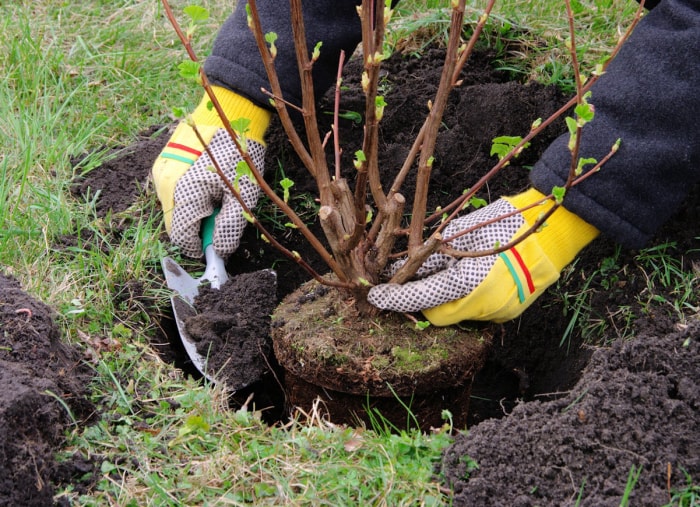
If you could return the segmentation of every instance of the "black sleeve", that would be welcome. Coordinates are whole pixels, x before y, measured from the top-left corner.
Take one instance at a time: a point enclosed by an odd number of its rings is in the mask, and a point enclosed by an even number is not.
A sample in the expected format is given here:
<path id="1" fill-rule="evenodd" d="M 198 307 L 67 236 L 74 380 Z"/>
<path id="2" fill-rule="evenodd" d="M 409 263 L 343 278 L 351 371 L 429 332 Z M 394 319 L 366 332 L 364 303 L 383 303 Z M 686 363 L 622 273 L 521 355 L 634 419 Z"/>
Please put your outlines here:
<path id="1" fill-rule="evenodd" d="M 608 70 L 592 88 L 591 102 L 596 112 L 594 120 L 583 129 L 580 156 L 600 159 L 608 152 L 617 138 L 623 140 L 620 149 L 599 173 L 572 189 L 565 198 L 564 207 L 575 213 L 624 246 L 635 248 L 643 246 L 679 207 L 693 185 L 700 180 L 700 2 L 696 0 L 661 0 L 659 4 L 643 18 Z M 549 193 L 553 186 L 563 186 L 570 164 L 570 154 L 567 148 L 568 134 L 559 138 L 549 147 L 533 169 L 531 177 L 533 185 L 543 193 Z"/>
<path id="2" fill-rule="evenodd" d="M 268 97 L 259 91 L 261 87 L 270 88 L 257 46 L 247 23 L 245 1 L 240 1 L 232 15 L 226 20 L 216 38 L 210 56 L 205 60 L 204 68 L 208 78 L 215 84 L 231 89 L 264 107 L 271 108 Z M 321 56 L 314 66 L 314 88 L 318 98 L 335 82 L 340 51 L 344 50 L 348 59 L 361 39 L 360 21 L 356 9 L 361 0 L 304 0 L 302 7 L 308 47 L 311 52 L 318 41 L 322 41 Z M 264 33 L 275 32 L 278 36 L 276 44 L 278 51 L 275 63 L 286 101 L 296 104 L 301 104 L 301 91 L 299 73 L 297 67 L 291 27 L 289 2 L 284 0 L 259 0 L 257 4 Z"/>

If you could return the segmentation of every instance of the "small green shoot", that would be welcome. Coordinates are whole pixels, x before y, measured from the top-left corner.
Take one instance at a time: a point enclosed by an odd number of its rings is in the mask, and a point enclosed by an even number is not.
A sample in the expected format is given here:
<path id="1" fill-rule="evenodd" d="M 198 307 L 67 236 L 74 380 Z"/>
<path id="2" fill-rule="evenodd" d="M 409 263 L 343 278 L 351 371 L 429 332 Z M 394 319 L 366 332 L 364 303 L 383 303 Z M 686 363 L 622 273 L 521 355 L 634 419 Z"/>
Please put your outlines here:
<path id="1" fill-rule="evenodd" d="M 294 182 L 289 178 L 285 176 L 279 183 L 283 190 L 283 199 L 285 203 L 289 202 L 290 194 L 290 189 L 294 186 Z"/>
<path id="2" fill-rule="evenodd" d="M 378 95 L 375 99 L 375 112 L 377 120 L 379 121 L 383 118 L 384 110 L 387 104 L 383 96 Z"/>
<path id="3" fill-rule="evenodd" d="M 564 187 L 556 186 L 552 188 L 551 192 L 554 197 L 555 201 L 557 204 L 561 204 L 563 201 L 564 197 L 566 193 L 566 188 Z"/>
<path id="4" fill-rule="evenodd" d="M 430 327 L 430 325 L 431 325 L 429 321 L 420 321 L 420 320 L 415 322 L 415 329 L 420 330 L 418 331 L 423 331 Z"/>
<path id="5" fill-rule="evenodd" d="M 277 33 L 273 32 L 269 32 L 264 35 L 265 40 L 269 45 L 270 56 L 274 59 L 277 55 L 277 48 L 275 44 L 278 37 Z"/>
<path id="6" fill-rule="evenodd" d="M 620 507 L 626 507 L 630 505 L 630 497 L 637 483 L 643 469 L 642 465 L 637 466 L 633 465 L 632 466 L 628 475 L 627 483 L 620 503 Z"/>
<path id="7" fill-rule="evenodd" d="M 361 150 L 357 150 L 355 153 L 355 157 L 353 162 L 354 166 L 357 170 L 360 170 L 365 162 L 366 162 L 366 158 L 365 153 Z"/>
<path id="8" fill-rule="evenodd" d="M 312 52 L 312 55 L 311 60 L 315 62 L 320 56 L 320 51 L 323 43 L 324 42 L 320 41 L 316 43 Z"/>

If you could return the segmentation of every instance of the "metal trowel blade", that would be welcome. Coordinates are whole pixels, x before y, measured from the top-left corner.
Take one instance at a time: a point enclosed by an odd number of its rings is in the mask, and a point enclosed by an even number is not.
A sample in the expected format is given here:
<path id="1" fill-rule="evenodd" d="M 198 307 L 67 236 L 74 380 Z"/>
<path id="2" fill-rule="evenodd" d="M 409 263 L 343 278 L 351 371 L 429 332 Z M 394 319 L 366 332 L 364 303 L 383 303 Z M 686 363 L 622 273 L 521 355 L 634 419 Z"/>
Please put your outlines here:
<path id="1" fill-rule="evenodd" d="M 189 358 L 197 370 L 210 382 L 215 383 L 214 378 L 206 372 L 206 359 L 198 352 L 195 341 L 191 339 L 186 329 L 185 320 L 190 317 L 196 315 L 196 311 L 194 307 L 194 300 L 198 293 L 199 280 L 192 277 L 175 261 L 168 256 L 161 260 L 168 288 L 176 292 L 170 298 L 174 317 L 182 343 Z"/>

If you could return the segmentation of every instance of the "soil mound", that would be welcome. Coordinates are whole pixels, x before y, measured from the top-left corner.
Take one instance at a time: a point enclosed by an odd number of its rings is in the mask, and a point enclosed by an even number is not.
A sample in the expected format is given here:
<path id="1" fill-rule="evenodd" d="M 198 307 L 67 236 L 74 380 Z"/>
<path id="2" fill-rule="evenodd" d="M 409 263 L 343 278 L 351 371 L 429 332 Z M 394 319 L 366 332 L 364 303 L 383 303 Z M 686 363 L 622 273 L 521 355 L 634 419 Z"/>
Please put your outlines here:
<path id="1" fill-rule="evenodd" d="M 92 471 L 92 465 L 85 463 L 79 455 L 59 465 L 53 456 L 64 440 L 64 433 L 72 424 L 85 424 L 95 409 L 87 398 L 86 388 L 92 372 L 82 362 L 78 351 L 61 342 L 60 332 L 53 321 L 50 308 L 26 294 L 15 279 L 0 273 L 0 505 L 15 506 L 44 506 L 53 504 L 54 484 L 73 482 L 78 490 L 81 486 L 79 477 Z"/>
<path id="2" fill-rule="evenodd" d="M 682 488 L 686 481 L 683 469 L 696 479 L 700 470 L 700 343 L 700 320 L 661 336 L 645 333 L 628 342 L 618 341 L 610 349 L 597 349 L 577 385 L 563 399 L 547 402 L 530 402 L 517 405 L 508 417 L 488 420 L 472 428 L 467 435 L 459 437 L 444 455 L 441 471 L 454 492 L 454 505 L 469 506 L 489 505 L 495 498 L 509 499 L 512 506 L 562 505 L 618 506 L 623 496 L 630 471 L 639 472 L 639 478 L 630 498 L 630 505 L 659 507 L 669 502 L 668 484 Z"/>

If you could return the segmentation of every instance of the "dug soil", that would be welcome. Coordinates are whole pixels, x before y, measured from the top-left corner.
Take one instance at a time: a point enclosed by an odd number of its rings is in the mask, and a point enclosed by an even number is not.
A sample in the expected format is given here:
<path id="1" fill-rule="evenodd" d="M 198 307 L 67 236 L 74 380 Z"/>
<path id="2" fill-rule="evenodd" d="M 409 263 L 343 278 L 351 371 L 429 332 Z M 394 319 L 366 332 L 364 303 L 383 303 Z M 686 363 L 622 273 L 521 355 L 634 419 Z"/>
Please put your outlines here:
<path id="1" fill-rule="evenodd" d="M 652 269 L 635 252 L 619 251 L 611 240 L 602 237 L 589 246 L 563 278 L 516 321 L 489 328 L 495 339 L 485 364 L 474 380 L 468 427 L 446 451 L 436 473 L 453 492 L 455 505 L 619 505 L 631 472 L 639 474 L 629 505 L 660 506 L 669 501 L 669 489 L 684 487 L 687 473 L 697 481 L 700 474 L 700 326 L 697 314 L 680 321 L 671 304 L 681 296 L 657 285 L 653 302 L 646 288 Z M 26 295 L 12 278 L 0 277 L 0 505 L 48 505 L 57 485 L 68 484 L 84 489 L 97 464 L 79 455 L 59 465 L 54 458 L 67 428 L 89 424 L 92 409 L 85 391 L 89 370 L 80 359 L 90 351 L 67 348 L 53 323 L 50 309 Z M 566 101 L 555 88 L 513 81 L 508 74 L 494 69 L 492 54 L 480 53 L 465 69 L 463 86 L 451 97 L 436 152 L 430 209 L 451 201 L 495 163 L 489 152 L 492 138 L 499 135 L 523 135 L 534 119 L 547 116 Z M 197 309 L 201 316 L 216 312 L 221 319 L 208 321 L 203 334 L 210 350 L 233 341 L 222 335 L 234 327 L 236 352 L 226 366 L 245 373 L 237 381 L 247 387 L 231 397 L 233 407 L 251 395 L 272 421 L 285 419 L 284 382 L 269 340 L 269 310 L 310 277 L 294 263 L 283 259 L 249 227 L 227 268 L 232 277 L 249 273 L 248 286 L 271 266 L 277 272 L 276 284 L 252 294 L 234 282 L 207 308 L 203 297 Z M 126 224 L 150 210 L 155 199 L 147 184 L 150 167 L 167 139 L 169 128 L 155 127 L 134 144 L 116 153 L 113 159 L 81 177 L 73 187 L 75 198 L 93 202 L 116 244 Z M 380 136 L 381 163 L 388 181 L 401 164 L 436 87 L 441 51 L 429 50 L 419 59 L 391 58 L 381 85 L 388 104 Z M 678 259 L 686 269 L 700 262 L 700 193 L 695 188 L 683 208 L 653 242 Z M 300 210 L 314 211 L 308 180 L 276 124 L 268 137 L 267 176 L 271 182 L 285 175 L 295 182 L 293 202 Z M 491 200 L 526 188 L 528 170 L 548 143 L 563 130 L 561 122 L 553 124 L 517 161 L 482 190 L 481 197 Z M 151 319 L 158 320 L 152 346 L 167 361 L 194 374 L 183 356 L 169 307 L 150 307 Z M 318 270 L 324 268 L 298 235 L 274 224 L 282 222 L 263 199 L 258 209 L 289 250 L 296 250 Z M 344 119 L 340 127 L 346 168 L 356 148 L 362 127 Z M 164 289 L 164 278 L 134 281 L 125 291 L 146 308 L 154 299 L 140 298 L 146 288 Z M 345 93 L 342 108 L 348 111 L 363 111 L 359 93 Z M 358 86 L 355 70 L 344 81 L 351 89 Z M 66 237 L 55 248 L 71 246 L 77 239 Z M 192 261 L 186 269 L 201 272 L 202 265 Z M 232 297 L 233 310 L 220 304 L 225 297 Z M 585 305 L 575 306 L 576 295 L 585 295 Z"/>

